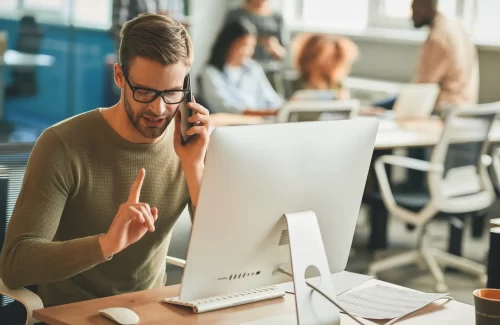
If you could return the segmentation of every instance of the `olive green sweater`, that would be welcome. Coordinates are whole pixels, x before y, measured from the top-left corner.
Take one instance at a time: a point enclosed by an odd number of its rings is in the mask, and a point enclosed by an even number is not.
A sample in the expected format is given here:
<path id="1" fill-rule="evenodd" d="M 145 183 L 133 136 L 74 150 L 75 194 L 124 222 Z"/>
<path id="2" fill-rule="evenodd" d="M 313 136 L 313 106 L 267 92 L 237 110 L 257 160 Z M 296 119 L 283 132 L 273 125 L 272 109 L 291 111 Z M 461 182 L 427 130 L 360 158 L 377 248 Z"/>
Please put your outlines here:
<path id="1" fill-rule="evenodd" d="M 11 219 L 0 260 L 0 277 L 8 287 L 17 288 L 38 283 L 38 292 L 46 306 L 50 306 L 164 286 L 166 281 L 165 262 L 172 228 L 190 198 L 179 160 L 173 148 L 173 123 L 167 129 L 165 136 L 157 144 L 137 144 L 131 143 L 119 136 L 102 117 L 100 110 L 93 110 L 62 122 L 44 131 L 36 143 L 29 160 L 22 188 Z M 141 193 L 140 201 L 158 207 L 159 216 L 153 233 L 146 233 L 143 238 L 108 260 L 103 257 L 97 237 L 107 231 L 120 205 L 126 201 L 131 187 L 141 167 L 146 168 L 146 176 Z"/>

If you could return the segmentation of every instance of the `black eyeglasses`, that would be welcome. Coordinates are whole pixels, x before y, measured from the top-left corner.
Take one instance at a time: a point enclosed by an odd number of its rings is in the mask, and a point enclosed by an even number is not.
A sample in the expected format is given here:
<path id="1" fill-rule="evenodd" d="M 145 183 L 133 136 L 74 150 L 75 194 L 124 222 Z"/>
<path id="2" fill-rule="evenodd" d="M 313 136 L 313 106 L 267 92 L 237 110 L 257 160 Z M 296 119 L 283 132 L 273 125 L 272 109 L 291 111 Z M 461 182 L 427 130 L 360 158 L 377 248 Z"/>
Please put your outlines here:
<path id="1" fill-rule="evenodd" d="M 126 81 L 133 93 L 133 97 L 135 101 L 142 103 L 150 103 L 154 101 L 157 97 L 161 96 L 163 100 L 166 104 L 176 104 L 181 103 L 184 99 L 186 95 L 190 90 L 190 86 L 188 82 L 189 78 L 189 73 L 186 77 L 184 83 L 184 88 L 186 89 L 160 91 L 148 88 L 137 87 L 132 85 L 129 79 L 124 66 L 125 65 L 121 65 L 122 70 L 124 77 Z"/>

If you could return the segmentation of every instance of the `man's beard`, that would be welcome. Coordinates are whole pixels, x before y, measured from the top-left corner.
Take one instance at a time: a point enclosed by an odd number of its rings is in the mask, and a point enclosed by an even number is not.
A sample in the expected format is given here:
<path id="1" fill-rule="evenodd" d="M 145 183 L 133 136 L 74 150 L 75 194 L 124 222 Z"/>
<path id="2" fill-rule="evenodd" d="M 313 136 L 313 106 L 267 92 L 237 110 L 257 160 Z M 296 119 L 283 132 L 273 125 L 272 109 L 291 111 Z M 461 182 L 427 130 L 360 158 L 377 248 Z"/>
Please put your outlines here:
<path id="1" fill-rule="evenodd" d="M 140 121 L 146 114 L 141 113 L 136 115 L 127 99 L 124 96 L 124 105 L 126 113 L 129 119 L 132 124 L 144 137 L 149 138 L 157 138 L 161 136 L 170 123 L 174 117 L 175 113 L 170 116 L 167 115 L 168 113 L 160 117 L 165 119 L 163 125 L 156 127 L 149 127 L 141 125 Z M 159 118 L 159 116 L 150 116 L 155 118 Z"/>

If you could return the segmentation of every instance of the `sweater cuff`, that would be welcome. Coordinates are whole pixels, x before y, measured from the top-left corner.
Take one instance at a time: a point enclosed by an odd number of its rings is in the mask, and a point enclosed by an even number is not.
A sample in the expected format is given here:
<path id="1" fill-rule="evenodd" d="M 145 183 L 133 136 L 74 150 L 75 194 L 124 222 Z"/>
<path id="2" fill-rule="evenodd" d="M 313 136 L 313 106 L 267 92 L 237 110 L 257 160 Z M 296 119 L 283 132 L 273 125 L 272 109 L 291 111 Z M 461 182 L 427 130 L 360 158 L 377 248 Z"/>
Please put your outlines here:
<path id="1" fill-rule="evenodd" d="M 103 254 L 101 247 L 99 243 L 98 238 L 104 234 L 100 234 L 93 236 L 87 237 L 80 239 L 85 243 L 81 243 L 88 249 L 84 250 L 86 251 L 88 261 L 93 264 L 98 264 L 107 261 L 111 260 L 113 256 L 105 257 Z"/>

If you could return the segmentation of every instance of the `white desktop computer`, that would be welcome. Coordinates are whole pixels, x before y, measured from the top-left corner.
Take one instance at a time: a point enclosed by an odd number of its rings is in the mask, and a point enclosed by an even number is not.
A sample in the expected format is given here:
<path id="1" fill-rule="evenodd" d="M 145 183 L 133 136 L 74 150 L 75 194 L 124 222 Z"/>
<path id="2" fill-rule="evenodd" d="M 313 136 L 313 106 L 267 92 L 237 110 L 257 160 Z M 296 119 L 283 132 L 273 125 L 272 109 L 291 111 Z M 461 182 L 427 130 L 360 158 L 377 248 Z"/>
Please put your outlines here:
<path id="1" fill-rule="evenodd" d="M 343 271 L 347 262 L 374 147 L 378 124 L 373 118 L 358 120 L 282 124 L 218 128 L 213 132 L 206 159 L 205 171 L 193 224 L 179 297 L 164 300 L 164 302 L 191 306 L 198 312 L 275 297 L 285 294 L 272 286 L 293 280 L 279 270 L 286 270 L 293 274 L 296 296 L 299 324 L 337 324 L 340 317 L 336 308 L 320 295 L 304 294 L 304 272 L 311 264 L 317 268 L 322 277 L 321 286 L 331 298 L 335 298 L 334 287 L 323 276 Z M 310 308 L 315 305 L 321 310 L 329 309 L 326 316 Z"/>

